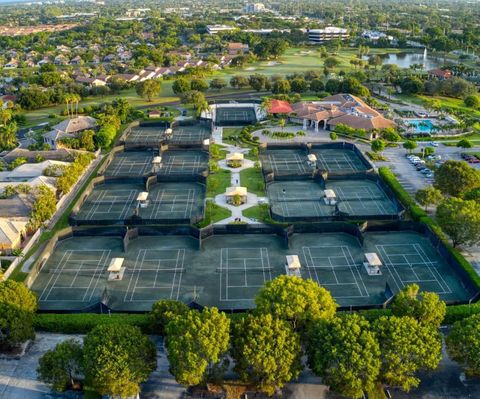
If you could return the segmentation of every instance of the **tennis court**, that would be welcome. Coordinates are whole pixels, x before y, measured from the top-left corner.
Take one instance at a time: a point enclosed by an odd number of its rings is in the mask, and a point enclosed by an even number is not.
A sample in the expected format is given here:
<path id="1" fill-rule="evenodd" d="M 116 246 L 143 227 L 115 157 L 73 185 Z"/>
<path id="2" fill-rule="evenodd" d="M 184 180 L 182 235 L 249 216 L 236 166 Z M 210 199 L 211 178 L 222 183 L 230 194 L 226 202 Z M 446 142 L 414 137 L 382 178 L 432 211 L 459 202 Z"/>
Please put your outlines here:
<path id="1" fill-rule="evenodd" d="M 264 172 L 269 173 L 273 172 L 276 175 L 299 175 L 310 174 L 315 168 L 309 165 L 306 152 L 300 149 L 268 149 L 260 153 L 260 158 Z"/>
<path id="2" fill-rule="evenodd" d="M 162 161 L 161 166 L 157 173 L 160 175 L 198 175 L 208 170 L 208 162 L 209 156 L 207 152 L 194 150 L 168 150 L 162 153 Z"/>
<path id="3" fill-rule="evenodd" d="M 155 145 L 160 144 L 163 139 L 166 128 L 158 126 L 139 126 L 132 129 L 125 141 L 126 144 L 139 145 Z"/>
<path id="4" fill-rule="evenodd" d="M 152 168 L 153 152 L 124 152 L 115 154 L 115 155 L 111 162 L 106 169 L 104 173 L 105 176 L 116 177 L 142 177 L 152 172 Z"/>
<path id="5" fill-rule="evenodd" d="M 229 125 L 239 124 L 254 123 L 256 122 L 256 115 L 254 107 L 239 107 L 217 106 L 215 113 L 215 123 L 218 125 L 226 124 Z"/>
<path id="6" fill-rule="evenodd" d="M 332 180 L 326 182 L 325 189 L 332 189 L 336 195 L 336 206 L 327 204 L 324 199 L 324 189 L 320 182 L 311 180 L 277 181 L 267 185 L 267 192 L 273 216 L 277 216 L 284 221 L 302 219 L 330 217 L 339 215 L 356 217 L 365 216 L 393 216 L 400 212 L 398 208 L 375 181 L 364 179 L 362 180 Z"/>
<path id="7" fill-rule="evenodd" d="M 348 173 L 364 171 L 368 169 L 366 164 L 362 160 L 353 150 L 345 149 L 326 149 L 312 148 L 310 152 L 317 157 L 317 167 L 321 170 L 327 171 L 331 173 Z"/>
<path id="8" fill-rule="evenodd" d="M 156 221 L 169 221 L 182 223 L 203 216 L 203 204 L 205 193 L 204 186 L 198 183 L 189 182 L 181 183 L 167 183 L 161 182 L 151 186 L 148 197 L 148 203 L 144 206 L 138 208 L 137 197 L 139 193 L 146 191 L 143 184 L 124 183 L 120 184 L 104 184 L 95 187 L 90 195 L 81 207 L 76 219 L 80 224 L 83 220 L 89 222 L 96 221 L 122 222 L 131 217 L 137 212 L 142 219 Z"/>
<path id="9" fill-rule="evenodd" d="M 437 292 L 442 299 L 449 301 L 467 300 L 470 295 L 459 276 L 440 256 L 425 237 L 417 233 L 403 231 L 392 233 L 366 233 L 363 246 L 353 235 L 339 233 L 293 234 L 287 250 L 282 238 L 268 234 L 215 235 L 203 241 L 202 248 L 198 250 L 198 242 L 190 236 L 142 236 L 130 242 L 127 251 L 123 253 L 121 237 L 79 236 L 60 241 L 31 288 L 39 295 L 39 308 L 45 310 L 71 310 L 82 309 L 105 298 L 112 309 L 121 311 L 150 309 L 153 302 L 159 299 L 177 299 L 187 303 L 194 301 L 205 306 L 216 306 L 223 309 L 242 309 L 254 307 L 254 295 L 268 281 L 285 273 L 286 255 L 299 255 L 302 278 L 310 278 L 327 288 L 341 306 L 361 306 L 384 303 L 387 282 L 394 293 L 412 282 L 419 284 L 422 289 Z M 383 263 L 381 275 L 368 275 L 363 265 L 364 255 L 369 252 L 376 252 Z M 113 257 L 124 257 L 125 272 L 121 280 L 108 281 L 108 265 Z"/>
<path id="10" fill-rule="evenodd" d="M 181 145 L 185 145 L 192 144 L 198 145 L 202 144 L 204 140 L 210 138 L 211 133 L 210 129 L 205 126 L 198 124 L 192 125 L 179 125 L 172 128 L 173 134 L 163 137 L 165 143 Z"/>

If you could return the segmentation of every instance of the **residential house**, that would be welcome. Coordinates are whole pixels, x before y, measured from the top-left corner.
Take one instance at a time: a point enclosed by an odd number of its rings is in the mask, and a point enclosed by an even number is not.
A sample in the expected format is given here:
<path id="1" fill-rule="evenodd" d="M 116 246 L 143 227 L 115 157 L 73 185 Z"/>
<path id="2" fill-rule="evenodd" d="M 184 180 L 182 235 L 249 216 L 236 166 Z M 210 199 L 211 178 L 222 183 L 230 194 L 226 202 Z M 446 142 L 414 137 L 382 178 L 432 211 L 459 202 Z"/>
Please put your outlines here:
<path id="1" fill-rule="evenodd" d="M 7 68 L 17 68 L 18 66 L 18 61 L 15 59 L 11 59 L 10 61 L 6 63 L 4 67 Z"/>
<path id="2" fill-rule="evenodd" d="M 107 85 L 106 81 L 98 78 L 88 77 L 84 77 L 80 76 L 75 79 L 75 82 L 80 83 L 86 85 L 90 87 L 98 87 Z"/>
<path id="3" fill-rule="evenodd" d="M 248 53 L 249 49 L 249 48 L 248 44 L 238 43 L 240 42 L 230 42 L 227 47 L 229 56 L 230 55 L 235 56 L 242 54 Z"/>
<path id="4" fill-rule="evenodd" d="M 83 59 L 79 56 L 78 55 L 71 60 L 70 61 L 70 65 L 76 66 L 79 65 L 83 64 Z"/>
<path id="5" fill-rule="evenodd" d="M 65 55 L 61 54 L 54 58 L 54 64 L 57 65 L 68 65 L 69 61 L 67 57 Z"/>
<path id="6" fill-rule="evenodd" d="M 95 128 L 97 124 L 95 119 L 89 116 L 79 116 L 75 118 L 70 118 L 65 120 L 54 126 L 51 131 L 43 135 L 44 143 L 48 144 L 54 149 L 61 147 L 60 140 L 67 137 L 73 138 L 77 136 L 82 131 Z"/>
<path id="7" fill-rule="evenodd" d="M 445 80 L 449 79 L 453 76 L 452 71 L 448 70 L 434 69 L 428 71 L 428 76 L 430 79 L 434 79 Z"/>
<path id="8" fill-rule="evenodd" d="M 124 80 L 127 82 L 134 82 L 139 80 L 139 75 L 135 74 L 117 74 L 113 76 L 115 78 Z"/>
<path id="9" fill-rule="evenodd" d="M 13 250 L 20 247 L 23 240 L 26 236 L 26 229 L 28 222 L 28 218 L 0 218 L 0 248 L 1 254 L 11 254 Z"/>

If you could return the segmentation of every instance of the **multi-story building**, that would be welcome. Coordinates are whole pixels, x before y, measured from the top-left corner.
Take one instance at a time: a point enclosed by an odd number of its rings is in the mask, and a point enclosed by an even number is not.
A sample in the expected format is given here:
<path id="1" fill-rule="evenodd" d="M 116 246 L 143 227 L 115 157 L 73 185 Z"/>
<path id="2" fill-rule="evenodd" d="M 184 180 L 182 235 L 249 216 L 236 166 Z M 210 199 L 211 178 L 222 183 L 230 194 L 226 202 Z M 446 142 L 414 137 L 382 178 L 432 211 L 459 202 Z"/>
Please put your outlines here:
<path id="1" fill-rule="evenodd" d="M 310 43 L 321 43 L 332 40 L 336 39 L 345 40 L 349 38 L 349 34 L 347 29 L 336 27 L 331 26 L 321 29 L 308 29 L 308 36 Z"/>

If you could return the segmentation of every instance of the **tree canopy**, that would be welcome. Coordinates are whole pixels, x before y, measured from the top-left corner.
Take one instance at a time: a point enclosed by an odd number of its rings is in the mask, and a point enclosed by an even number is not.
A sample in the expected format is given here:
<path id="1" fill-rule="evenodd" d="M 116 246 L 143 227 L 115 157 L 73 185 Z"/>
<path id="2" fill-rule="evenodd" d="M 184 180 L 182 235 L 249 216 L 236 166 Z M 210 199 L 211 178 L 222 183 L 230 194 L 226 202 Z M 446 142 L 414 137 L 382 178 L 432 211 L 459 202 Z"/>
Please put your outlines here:
<path id="1" fill-rule="evenodd" d="M 480 187 L 480 171 L 472 168 L 466 162 L 460 161 L 448 160 L 438 168 L 435 174 L 435 179 L 434 186 L 444 193 L 452 196 L 461 197 L 467 192 L 477 187 Z"/>
<path id="2" fill-rule="evenodd" d="M 228 349 L 230 336 L 229 335 L 230 321 L 224 313 L 220 313 L 216 308 L 205 308 L 201 313 L 195 310 L 191 310 L 185 313 L 175 316 L 166 326 L 167 339 L 166 344 L 171 373 L 175 376 L 176 381 L 185 385 L 197 385 L 205 380 L 208 367 L 220 361 L 222 356 Z"/>
<path id="3" fill-rule="evenodd" d="M 336 392 L 352 398 L 363 398 L 363 392 L 373 389 L 378 377 L 380 369 L 380 352 L 379 345 L 368 321 L 356 314 L 350 314 L 334 318 L 330 321 L 320 321 L 313 324 L 309 329 L 307 349 L 309 364 L 313 371 L 317 375 Z"/>
<path id="4" fill-rule="evenodd" d="M 37 308 L 37 298 L 35 294 L 26 287 L 23 283 L 15 281 L 11 279 L 8 279 L 0 283 L 0 303 L 4 303 L 12 305 L 24 310 L 32 313 L 36 312 Z"/>
<path id="5" fill-rule="evenodd" d="M 270 395 L 285 384 L 299 375 L 301 368 L 301 349 L 299 336 L 288 322 L 276 318 L 270 314 L 251 314 L 241 318 L 234 323 L 233 330 L 232 355 L 235 360 L 235 371 L 239 373 L 242 380 L 252 383 L 260 390 Z"/>
<path id="6" fill-rule="evenodd" d="M 116 395 L 122 397 L 134 395 L 140 391 L 140 384 L 145 381 L 156 367 L 156 350 L 152 341 L 146 336 L 142 334 L 139 328 L 132 325 L 99 325 L 86 335 L 84 342 L 84 371 L 87 382 L 102 395 Z"/>
<path id="7" fill-rule="evenodd" d="M 321 287 L 312 280 L 306 280 L 293 276 L 282 275 L 266 283 L 265 285 L 258 293 L 255 300 L 257 311 L 266 314 L 271 314 L 276 317 L 292 322 L 295 328 L 300 323 L 304 323 L 311 320 L 328 319 L 335 315 L 337 305 L 331 295 L 325 288 Z"/>

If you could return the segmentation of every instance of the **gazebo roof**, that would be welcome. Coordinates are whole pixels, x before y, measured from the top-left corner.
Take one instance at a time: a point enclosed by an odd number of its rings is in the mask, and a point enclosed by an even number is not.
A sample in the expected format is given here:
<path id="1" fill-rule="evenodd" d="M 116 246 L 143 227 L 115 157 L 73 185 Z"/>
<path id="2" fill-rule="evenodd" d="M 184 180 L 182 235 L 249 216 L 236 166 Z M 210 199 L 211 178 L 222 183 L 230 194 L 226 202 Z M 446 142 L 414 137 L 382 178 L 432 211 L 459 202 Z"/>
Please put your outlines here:
<path id="1" fill-rule="evenodd" d="M 331 189 L 325 189 L 324 192 L 325 197 L 328 198 L 336 198 L 336 196 L 335 192 Z"/>
<path id="2" fill-rule="evenodd" d="M 287 255 L 286 257 L 288 269 L 300 269 L 301 267 L 300 261 L 298 255 Z"/>
<path id="3" fill-rule="evenodd" d="M 112 258 L 112 259 L 107 270 L 109 272 L 116 272 L 116 273 L 120 272 L 121 268 L 122 267 L 124 262 L 124 258 Z"/>
<path id="4" fill-rule="evenodd" d="M 245 187 L 228 187 L 226 190 L 226 195 L 229 196 L 236 196 L 234 195 L 246 196 L 247 194 L 247 188 Z"/>
<path id="5" fill-rule="evenodd" d="M 146 201 L 148 198 L 149 193 L 147 192 L 140 192 L 137 197 L 137 201 Z"/>
<path id="6" fill-rule="evenodd" d="M 228 161 L 239 161 L 244 160 L 244 154 L 236 152 L 234 153 L 227 154 L 226 159 Z"/>
<path id="7" fill-rule="evenodd" d="M 365 253 L 365 257 L 367 261 L 370 266 L 382 266 L 382 263 L 380 259 L 376 253 Z"/>

